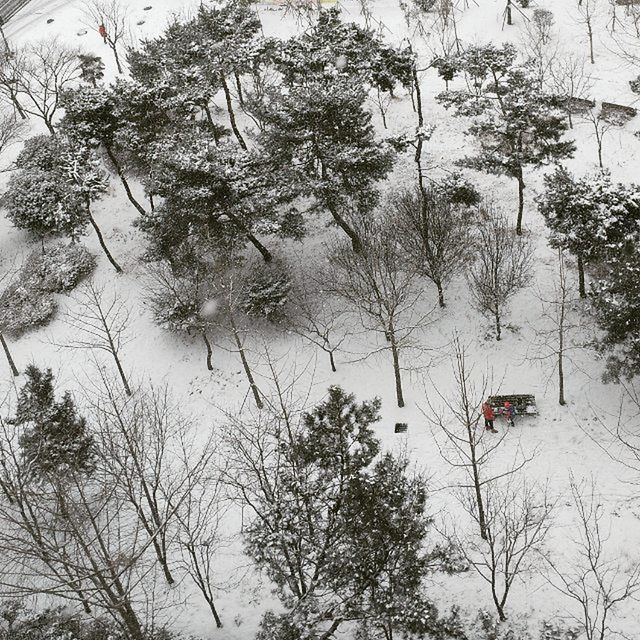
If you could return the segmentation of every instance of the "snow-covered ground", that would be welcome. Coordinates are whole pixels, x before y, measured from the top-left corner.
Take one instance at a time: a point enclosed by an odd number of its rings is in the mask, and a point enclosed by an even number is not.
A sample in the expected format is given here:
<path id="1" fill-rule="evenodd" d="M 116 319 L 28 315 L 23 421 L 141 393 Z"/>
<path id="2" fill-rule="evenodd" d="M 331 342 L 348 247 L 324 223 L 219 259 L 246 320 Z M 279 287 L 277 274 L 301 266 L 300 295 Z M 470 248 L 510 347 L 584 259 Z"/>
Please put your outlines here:
<path id="1" fill-rule="evenodd" d="M 451 363 L 446 357 L 453 334 L 458 333 L 479 376 L 490 370 L 503 393 L 532 393 L 537 397 L 539 417 L 520 419 L 496 455 L 496 468 L 509 463 L 520 451 L 535 455 L 523 472 L 531 481 L 549 482 L 550 494 L 559 501 L 547 547 L 559 559 L 572 556 L 570 539 L 576 525 L 569 494 L 569 478 L 593 480 L 610 526 L 609 552 L 615 557 L 640 559 L 640 510 L 632 472 L 606 454 L 614 445 L 596 418 L 615 426 L 623 389 L 600 382 L 603 364 L 591 349 L 576 350 L 567 372 L 567 407 L 558 406 L 556 384 L 547 364 L 531 358 L 537 330 L 543 327 L 540 298 L 550 293 L 555 272 L 555 252 L 547 246 L 545 228 L 533 202 L 540 190 L 543 171 L 527 172 L 525 224 L 536 246 L 535 282 L 513 300 L 504 339 L 498 344 L 491 338 L 487 322 L 472 308 L 465 279 L 458 279 L 450 286 L 447 309 L 432 311 L 435 321 L 417 336 L 421 345 L 430 349 L 407 356 L 405 379 L 407 406 L 399 410 L 395 405 L 392 368 L 387 354 L 364 360 L 350 354 L 338 354 L 338 373 L 332 374 L 325 358 L 288 334 L 270 336 L 269 350 L 281 359 L 283 371 L 296 369 L 300 385 L 313 384 L 312 401 L 321 397 L 329 384 L 339 384 L 362 399 L 378 396 L 383 400 L 383 420 L 376 429 L 386 448 L 407 447 L 417 465 L 432 475 L 432 508 L 437 518 L 459 517 L 461 511 L 450 487 L 456 482 L 436 445 L 442 437 L 431 429 L 422 412 L 429 412 L 427 399 L 438 406 L 434 385 L 445 395 L 454 393 Z M 115 278 L 92 233 L 82 241 L 98 256 L 97 279 L 120 292 L 133 310 L 132 340 L 125 349 L 124 362 L 134 378 L 167 381 L 187 411 L 199 417 L 202 431 L 215 429 L 220 408 L 240 407 L 248 390 L 237 356 L 218 349 L 214 356 L 215 371 L 207 373 L 201 343 L 174 335 L 156 326 L 142 296 L 142 236 L 130 225 L 136 215 L 118 181 L 112 179 L 110 195 L 97 204 L 95 212 L 111 250 L 123 266 L 125 273 Z M 82 0 L 34 0 L 6 26 L 7 37 L 16 43 L 56 37 L 104 57 L 108 77 L 116 75 L 112 59 L 97 33 L 82 23 Z M 276 600 L 253 573 L 236 588 L 219 596 L 219 609 L 227 623 L 223 631 L 213 631 L 208 612 L 197 594 L 191 594 L 175 622 L 182 630 L 206 636 L 243 640 L 253 636 L 262 611 Z M 67 329 L 61 319 L 10 344 L 19 367 L 31 362 L 53 368 L 61 388 L 79 390 L 92 371 L 83 352 L 58 351 L 51 342 L 61 342 Z M 473 142 L 464 136 L 464 122 L 452 118 L 433 98 L 445 88 L 433 69 L 421 75 L 426 120 L 437 127 L 424 152 L 435 173 L 451 167 L 454 160 L 468 152 Z M 596 32 L 593 98 L 633 106 L 635 97 L 627 82 L 638 74 L 621 60 L 606 29 L 609 4 L 601 0 L 602 12 Z M 501 28 L 504 0 L 471 0 L 459 23 L 459 34 L 465 43 L 520 41 L 523 18 L 514 11 L 514 26 Z M 511 616 L 539 620 L 574 611 L 540 575 L 515 585 L 508 607 Z M 616 181 L 640 181 L 640 139 L 632 135 L 640 126 L 639 116 L 625 126 L 611 130 L 604 142 L 604 163 Z M 150 37 L 161 32 L 171 13 L 183 13 L 198 0 L 127 0 L 134 38 Z M 458 604 L 472 615 L 478 608 L 493 609 L 489 589 L 476 575 L 437 578 L 433 592 L 442 604 Z M 586 32 L 572 18 L 576 0 L 542 0 L 535 5 L 553 10 L 555 39 L 561 49 L 587 54 Z M 372 15 L 390 41 L 399 42 L 409 34 L 397 0 L 372 0 Z M 569 133 L 577 142 L 577 153 L 566 164 L 579 175 L 597 168 L 596 144 L 589 125 L 579 121 Z M 509 179 L 472 174 L 486 196 L 515 218 L 517 189 Z M 32 240 L 0 216 L 0 256 L 5 269 L 30 250 Z M 260 5 L 265 34 L 286 38 L 298 28 L 294 18 L 275 5 Z M 390 133 L 410 132 L 416 124 L 409 97 L 403 91 L 395 98 L 388 115 Z M 640 637 L 640 607 L 633 601 L 618 610 L 617 621 L 631 639 Z M 247 564 L 238 541 L 224 558 L 220 570 L 229 573 Z M 320 234 L 294 249 L 308 256 L 317 252 L 323 238 L 336 232 L 319 224 Z M 388 184 L 412 181 L 411 159 L 407 156 L 399 162 Z M 578 305 L 572 313 L 584 322 L 578 338 L 593 338 L 595 329 Z M 345 17 L 363 23 L 358 3 L 342 2 Z M 263 345 L 262 337 L 249 336 L 251 355 L 258 363 Z M 435 290 L 425 283 L 424 309 L 436 303 Z M 622 407 L 622 422 L 630 427 L 636 418 L 629 407 Z M 4 388 L 15 383 L 1 361 L 0 372 Z M 396 421 L 408 422 L 407 434 L 393 434 Z M 430 58 L 424 41 L 414 40 L 426 63 Z M 70 304 L 69 296 L 58 297 L 61 310 Z M 12 160 L 10 152 L 1 160 L 4 167 Z"/>

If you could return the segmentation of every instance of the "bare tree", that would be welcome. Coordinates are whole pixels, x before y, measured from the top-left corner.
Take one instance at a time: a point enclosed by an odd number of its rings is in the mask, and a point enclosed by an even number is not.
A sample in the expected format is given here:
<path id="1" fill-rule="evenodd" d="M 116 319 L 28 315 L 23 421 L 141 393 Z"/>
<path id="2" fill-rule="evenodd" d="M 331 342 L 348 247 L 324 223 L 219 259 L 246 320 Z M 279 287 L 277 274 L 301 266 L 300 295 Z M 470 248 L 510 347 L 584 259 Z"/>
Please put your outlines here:
<path id="1" fill-rule="evenodd" d="M 221 524 L 228 507 L 224 494 L 224 487 L 219 476 L 208 471 L 193 479 L 185 498 L 175 513 L 178 525 L 177 542 L 182 552 L 182 567 L 191 578 L 207 603 L 218 629 L 224 625 L 216 606 L 216 591 L 225 587 L 228 580 L 223 581 L 218 566 L 220 548 L 225 544 L 221 531 Z M 218 469 L 223 467 L 222 463 L 211 465 Z"/>
<path id="2" fill-rule="evenodd" d="M 473 248 L 475 252 L 475 259 L 468 269 L 468 279 L 475 304 L 482 313 L 494 319 L 496 332 L 496 340 L 501 340 L 502 321 L 509 299 L 529 283 L 531 278 L 532 256 L 532 249 L 526 238 L 517 235 L 503 215 L 493 211 L 485 223 L 479 226 Z"/>
<path id="3" fill-rule="evenodd" d="M 89 22 L 90 26 L 98 30 L 101 26 L 104 27 L 104 40 L 113 53 L 117 67 L 118 73 L 122 74 L 123 70 L 118 49 L 123 45 L 123 41 L 127 37 L 129 25 L 127 12 L 126 8 L 117 0 L 87 0 L 84 4 L 84 12 Z"/>
<path id="4" fill-rule="evenodd" d="M 535 335 L 533 345 L 534 353 L 527 352 L 527 360 L 534 361 L 551 362 L 550 377 L 556 373 L 558 384 L 558 401 L 561 406 L 566 405 L 565 384 L 565 366 L 567 361 L 572 362 L 571 353 L 579 346 L 572 337 L 580 324 L 570 316 L 572 306 L 578 301 L 572 295 L 573 288 L 568 283 L 565 261 L 563 251 L 558 250 L 558 269 L 551 293 L 546 295 L 542 293 L 537 294 L 542 304 L 542 317 L 548 324 L 547 328 L 534 328 Z"/>
<path id="5" fill-rule="evenodd" d="M 16 54 L 10 48 L 6 47 L 0 54 L 0 94 L 12 106 L 14 113 L 18 114 L 23 121 L 28 117 L 18 98 L 18 71 L 20 66 L 24 64 L 24 57 L 16 58 Z"/>
<path id="6" fill-rule="evenodd" d="M 598 163 L 600 168 L 604 168 L 602 156 L 603 143 L 605 137 L 612 128 L 618 124 L 615 121 L 604 117 L 602 111 L 598 111 L 594 108 L 589 110 L 582 115 L 584 121 L 592 126 L 593 134 L 597 144 L 597 149 Z"/>
<path id="7" fill-rule="evenodd" d="M 595 65 L 594 48 L 594 35 L 595 23 L 600 14 L 600 0 L 580 0 L 577 5 L 575 11 L 574 20 L 585 29 L 588 41 L 590 63 Z"/>
<path id="8" fill-rule="evenodd" d="M 417 272 L 411 263 L 406 259 L 390 229 L 384 227 L 378 223 L 372 223 L 370 227 L 360 231 L 363 249 L 361 253 L 354 253 L 346 243 L 336 242 L 331 249 L 330 261 L 333 271 L 325 276 L 331 291 L 346 301 L 360 316 L 364 325 L 384 336 L 386 345 L 379 350 L 391 350 L 397 403 L 402 408 L 405 404 L 402 385 L 400 355 L 403 349 L 409 346 L 411 336 L 419 327 L 424 326 L 425 316 L 418 318 L 415 307 L 422 293 L 417 284 Z"/>
<path id="9" fill-rule="evenodd" d="M 543 543 L 551 526 L 550 518 L 554 505 L 548 498 L 546 489 L 519 481 L 514 483 L 514 476 L 509 476 L 506 482 L 486 484 L 483 489 L 486 521 L 486 537 L 482 540 L 468 536 L 458 540 L 458 546 L 467 560 L 481 578 L 490 585 L 492 597 L 499 619 L 504 622 L 507 617 L 505 611 L 507 601 L 515 581 L 539 570 Z M 475 506 L 475 496 L 471 495 L 466 504 L 468 512 L 474 521 L 478 522 L 478 512 Z"/>
<path id="10" fill-rule="evenodd" d="M 1 344 L 10 369 L 14 377 L 18 377 L 20 373 L 16 366 L 5 337 L 3 333 L 3 328 L 0 324 L 0 344 Z M 10 270 L 0 274 L 0 285 L 6 280 L 7 280 L 12 276 L 13 272 Z"/>
<path id="11" fill-rule="evenodd" d="M 351 333 L 344 322 L 345 308 L 339 308 L 334 297 L 326 289 L 326 284 L 314 276 L 313 267 L 306 270 L 300 263 L 296 271 L 299 275 L 294 284 L 292 299 L 292 308 L 291 331 L 318 348 L 328 355 L 332 372 L 337 372 L 335 356 Z"/>
<path id="12" fill-rule="evenodd" d="M 589 94 L 593 86 L 593 80 L 585 65 L 586 59 L 573 53 L 569 53 L 556 58 L 550 68 L 551 88 L 565 102 L 569 125 L 573 129 L 573 122 L 572 118 L 576 100 L 585 100 L 589 98 Z"/>
<path id="13" fill-rule="evenodd" d="M 25 130 L 25 124 L 22 120 L 17 120 L 14 113 L 7 113 L 4 109 L 0 113 L 0 154 L 2 154 L 6 148 L 21 140 L 21 136 Z"/>
<path id="14" fill-rule="evenodd" d="M 466 477 L 466 481 L 457 487 L 472 493 L 475 501 L 475 518 L 478 524 L 481 538 L 486 540 L 488 536 L 487 528 L 488 524 L 485 501 L 486 486 L 521 469 L 530 459 L 520 455 L 515 459 L 512 467 L 503 471 L 485 473 L 484 468 L 500 445 L 507 432 L 496 438 L 492 437 L 487 443 L 488 432 L 478 424 L 482 415 L 481 406 L 486 399 L 491 381 L 487 373 L 483 374 L 479 383 L 475 381 L 474 367 L 468 365 L 466 349 L 457 337 L 453 341 L 454 349 L 452 359 L 455 396 L 447 397 L 434 385 L 435 392 L 442 402 L 442 407 L 435 406 L 431 401 L 427 400 L 429 410 L 423 413 L 429 422 L 444 434 L 447 447 L 438 447 L 443 458 L 453 469 L 461 469 Z"/>
<path id="15" fill-rule="evenodd" d="M 14 53 L 9 62 L 16 81 L 16 95 L 22 98 L 22 108 L 25 113 L 42 119 L 51 134 L 55 134 L 54 121 L 59 108 L 62 92 L 71 84 L 80 78 L 81 69 L 77 50 L 62 44 L 55 39 L 27 45 Z"/>
<path id="16" fill-rule="evenodd" d="M 393 208 L 391 219 L 399 243 L 406 254 L 406 258 L 414 263 L 413 267 L 417 272 L 431 280 L 437 288 L 439 305 L 445 307 L 444 288 L 453 276 L 461 272 L 469 257 L 470 233 L 470 220 L 471 214 L 468 207 L 453 204 L 432 188 L 416 188 L 409 190 L 400 190 L 394 193 L 390 199 L 390 204 Z"/>
<path id="17" fill-rule="evenodd" d="M 593 484 L 589 487 L 571 478 L 571 492 L 578 520 L 577 533 L 572 537 L 574 556 L 566 566 L 562 566 L 551 558 L 547 559 L 549 570 L 548 580 L 557 590 L 575 603 L 580 613 L 572 616 L 581 628 L 587 640 L 605 640 L 613 635 L 612 619 L 619 605 L 629 600 L 635 600 L 640 590 L 640 564 L 636 561 L 624 563 L 615 549 L 607 550 L 608 533 L 603 528 L 603 510 Z"/>
<path id="18" fill-rule="evenodd" d="M 123 395 L 104 372 L 100 371 L 101 384 L 87 399 L 93 409 L 99 453 L 99 468 L 109 486 L 113 487 L 120 499 L 131 506 L 142 528 L 145 532 L 168 584 L 174 584 L 175 580 L 170 567 L 169 546 L 176 540 L 177 514 L 184 501 L 188 499 L 191 488 L 203 474 L 212 456 L 211 439 L 201 439 L 196 446 L 195 427 L 192 421 L 181 412 L 178 403 L 172 399 L 167 388 L 150 385 L 137 388 L 132 396 Z"/>
<path id="19" fill-rule="evenodd" d="M 144 621 L 140 613 L 141 590 L 149 579 L 151 569 L 143 561 L 149 541 L 140 531 L 135 520 L 119 500 L 114 486 L 103 482 L 98 477 L 67 470 L 62 477 L 52 474 L 34 479 L 21 453 L 19 429 L 0 421 L 0 473 L 2 494 L 0 498 L 0 564 L 0 588 L 14 599 L 41 594 L 81 603 L 87 611 L 95 607 L 111 616 L 132 640 L 144 640 Z"/>
<path id="20" fill-rule="evenodd" d="M 527 66 L 533 69 L 538 81 L 540 91 L 544 90 L 558 51 L 553 32 L 554 19 L 552 11 L 541 8 L 535 8 L 533 14 L 533 19 L 525 22 L 522 37 L 522 47 Z"/>
<path id="21" fill-rule="evenodd" d="M 96 351 L 103 351 L 112 357 L 127 395 L 133 394 L 122 364 L 121 353 L 122 349 L 130 340 L 129 329 L 130 311 L 116 291 L 106 295 L 104 286 L 97 285 L 93 282 L 89 282 L 80 289 L 73 299 L 75 308 L 68 310 L 63 317 L 64 322 L 74 331 L 65 343 L 56 343 L 62 347 L 81 350 Z"/>

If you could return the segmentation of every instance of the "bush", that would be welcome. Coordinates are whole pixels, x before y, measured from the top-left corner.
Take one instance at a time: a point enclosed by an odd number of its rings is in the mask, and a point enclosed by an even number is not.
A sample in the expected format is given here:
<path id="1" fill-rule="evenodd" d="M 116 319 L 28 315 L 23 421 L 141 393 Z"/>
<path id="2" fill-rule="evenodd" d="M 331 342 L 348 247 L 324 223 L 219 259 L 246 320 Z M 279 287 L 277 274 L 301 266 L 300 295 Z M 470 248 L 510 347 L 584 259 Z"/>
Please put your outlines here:
<path id="1" fill-rule="evenodd" d="M 79 284 L 81 280 L 91 274 L 96 265 L 96 259 L 84 246 L 76 244 L 58 244 L 49 248 L 44 252 L 38 250 L 29 255 L 22 270 L 37 278 L 37 288 L 44 292 L 57 293 L 69 291 Z"/>
<path id="2" fill-rule="evenodd" d="M 46 253 L 38 249 L 29 255 L 13 283 L 8 286 L 0 296 L 0 329 L 16 337 L 45 324 L 52 318 L 57 306 L 52 294 L 68 291 L 76 286 L 81 280 L 92 272 L 96 265 L 95 257 L 86 249 L 79 245 L 69 245 L 59 244 L 47 249 Z"/>
<path id="3" fill-rule="evenodd" d="M 52 295 L 34 287 L 32 281 L 25 282 L 20 279 L 8 286 L 0 296 L 0 326 L 4 332 L 17 337 L 32 329 L 44 325 L 53 315 L 56 309 L 56 304 Z"/>
<path id="4" fill-rule="evenodd" d="M 265 318 L 271 321 L 279 320 L 284 314 L 284 310 L 291 290 L 291 279 L 285 268 L 277 263 L 269 266 L 263 265 L 258 269 L 248 269 L 250 274 L 243 288 L 241 306 L 248 316 Z"/>

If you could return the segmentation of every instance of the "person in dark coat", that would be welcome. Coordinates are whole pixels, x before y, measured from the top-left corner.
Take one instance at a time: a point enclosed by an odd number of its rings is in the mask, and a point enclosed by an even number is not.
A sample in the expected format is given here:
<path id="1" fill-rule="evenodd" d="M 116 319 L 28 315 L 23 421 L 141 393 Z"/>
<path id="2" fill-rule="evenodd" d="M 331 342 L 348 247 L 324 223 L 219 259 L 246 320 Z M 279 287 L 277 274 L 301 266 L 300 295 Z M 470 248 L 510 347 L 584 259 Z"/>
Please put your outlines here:
<path id="1" fill-rule="evenodd" d="M 482 408 L 482 412 L 484 419 L 485 425 L 485 429 L 492 432 L 496 433 L 497 431 L 494 427 L 495 413 L 488 400 L 483 403 Z"/>

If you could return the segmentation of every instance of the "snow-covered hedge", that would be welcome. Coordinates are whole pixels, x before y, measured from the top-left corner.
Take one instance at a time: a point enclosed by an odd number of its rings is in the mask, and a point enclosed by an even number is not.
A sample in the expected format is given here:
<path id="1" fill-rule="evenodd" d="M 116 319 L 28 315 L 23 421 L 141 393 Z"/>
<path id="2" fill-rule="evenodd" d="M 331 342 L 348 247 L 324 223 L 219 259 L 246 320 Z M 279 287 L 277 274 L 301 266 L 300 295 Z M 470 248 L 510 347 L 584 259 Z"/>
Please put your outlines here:
<path id="1" fill-rule="evenodd" d="M 55 311 L 56 305 L 52 295 L 41 290 L 33 287 L 33 281 L 28 280 L 25 282 L 19 279 L 7 287 L 0 297 L 0 326 L 4 332 L 18 337 L 27 331 L 43 325 L 51 318 Z"/>
<path id="2" fill-rule="evenodd" d="M 84 278 L 91 274 L 96 265 L 96 257 L 80 244 L 58 244 L 47 248 L 46 252 L 36 251 L 29 255 L 22 270 L 30 274 L 38 279 L 37 287 L 44 292 L 58 293 L 68 291 L 74 288 Z"/>
<path id="3" fill-rule="evenodd" d="M 81 245 L 66 245 L 60 244 L 47 248 L 46 252 L 38 250 L 30 254 L 14 280 L 0 296 L 0 328 L 5 332 L 14 336 L 19 336 L 48 322 L 56 311 L 56 303 L 52 294 L 67 291 L 74 288 L 81 280 L 92 272 L 96 265 L 95 257 Z"/>

